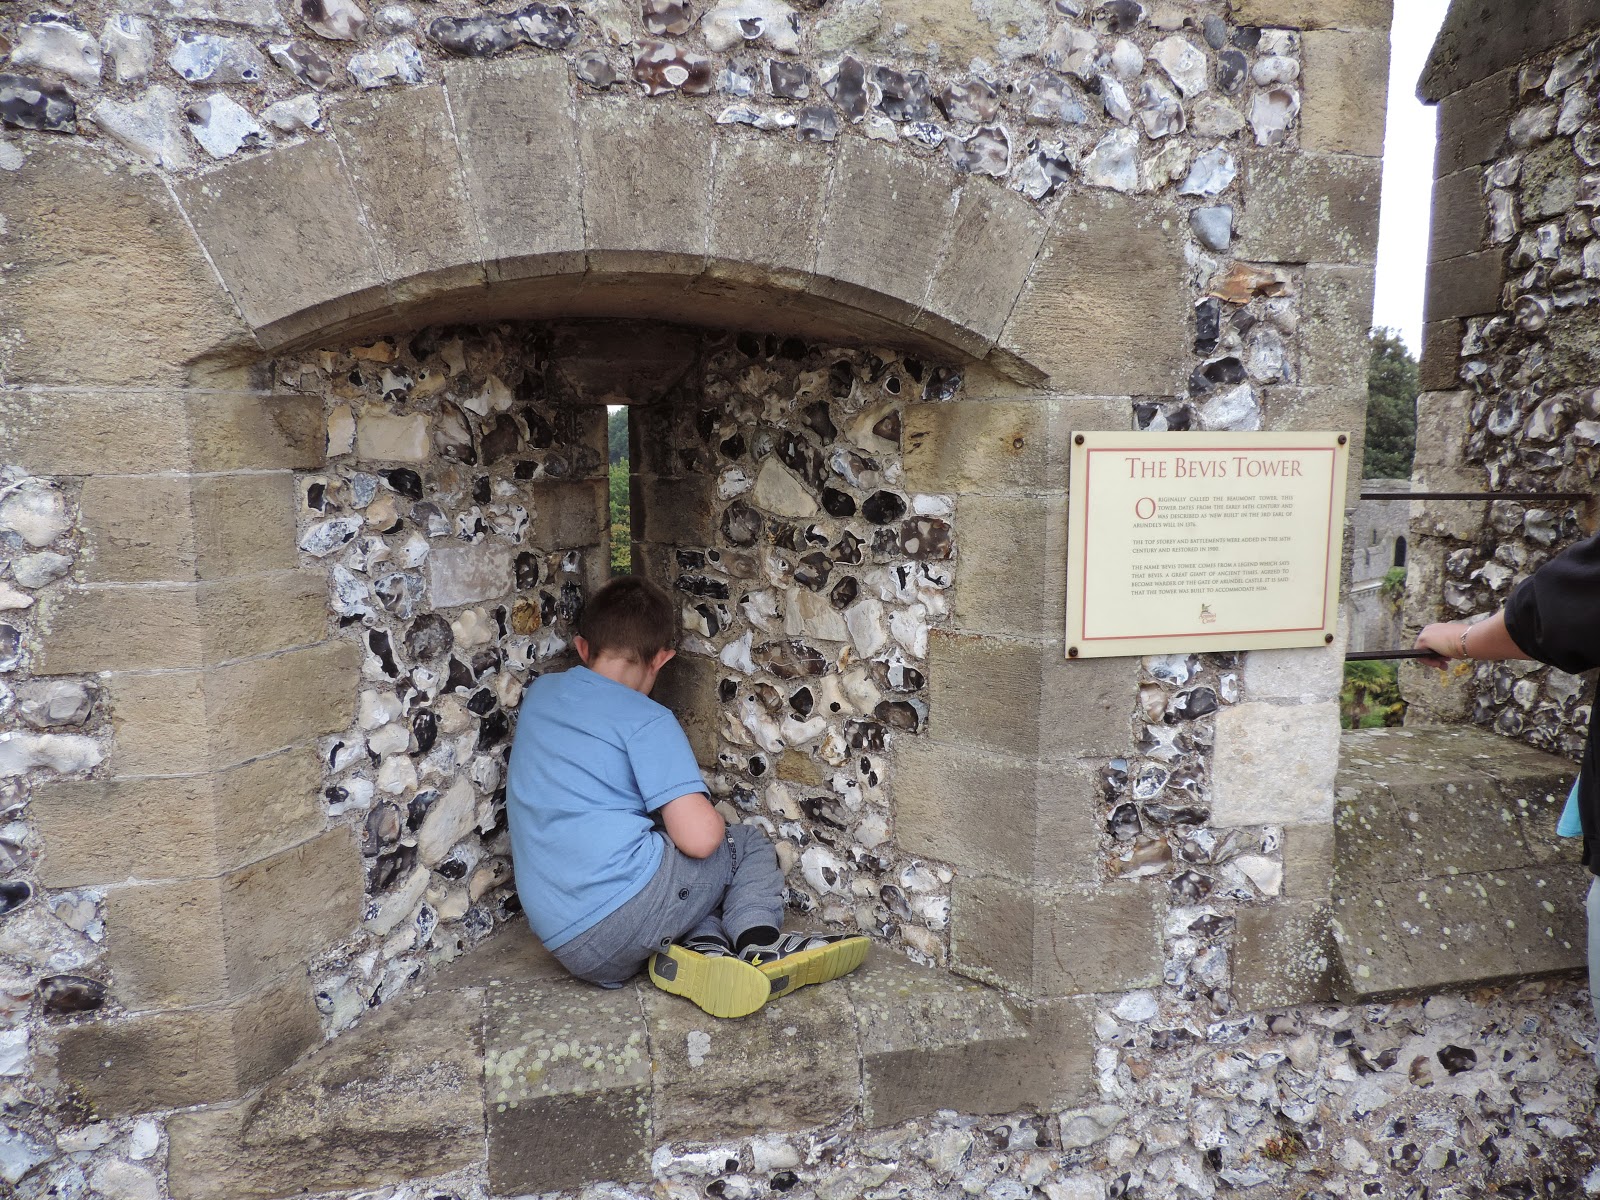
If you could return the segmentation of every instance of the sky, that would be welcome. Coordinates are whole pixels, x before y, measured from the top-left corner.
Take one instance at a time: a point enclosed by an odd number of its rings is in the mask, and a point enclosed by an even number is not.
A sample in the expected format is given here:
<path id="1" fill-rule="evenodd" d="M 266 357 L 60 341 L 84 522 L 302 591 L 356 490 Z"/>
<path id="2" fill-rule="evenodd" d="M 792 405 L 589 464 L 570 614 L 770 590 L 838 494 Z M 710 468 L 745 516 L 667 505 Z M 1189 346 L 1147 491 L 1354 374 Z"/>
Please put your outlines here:
<path id="1" fill-rule="evenodd" d="M 1373 325 L 1397 329 L 1413 354 L 1420 355 L 1423 302 L 1435 142 L 1436 110 L 1416 100 L 1416 85 L 1450 0 L 1395 0 L 1392 49 Z"/>

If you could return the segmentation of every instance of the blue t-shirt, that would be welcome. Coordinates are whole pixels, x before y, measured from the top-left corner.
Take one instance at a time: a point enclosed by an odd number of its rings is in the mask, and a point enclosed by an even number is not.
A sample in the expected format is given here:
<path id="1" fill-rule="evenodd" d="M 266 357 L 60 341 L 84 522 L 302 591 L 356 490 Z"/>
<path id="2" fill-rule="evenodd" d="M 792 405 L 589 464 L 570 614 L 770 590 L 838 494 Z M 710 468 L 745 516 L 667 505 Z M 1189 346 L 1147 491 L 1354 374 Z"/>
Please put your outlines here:
<path id="1" fill-rule="evenodd" d="M 596 924 L 643 890 L 661 863 L 665 840 L 649 816 L 674 799 L 707 790 L 687 737 L 671 711 L 643 694 L 581 666 L 535 679 L 524 694 L 509 762 L 507 790 L 508 821 L 518 893 L 533 930 L 545 946 L 552 951 Z"/>

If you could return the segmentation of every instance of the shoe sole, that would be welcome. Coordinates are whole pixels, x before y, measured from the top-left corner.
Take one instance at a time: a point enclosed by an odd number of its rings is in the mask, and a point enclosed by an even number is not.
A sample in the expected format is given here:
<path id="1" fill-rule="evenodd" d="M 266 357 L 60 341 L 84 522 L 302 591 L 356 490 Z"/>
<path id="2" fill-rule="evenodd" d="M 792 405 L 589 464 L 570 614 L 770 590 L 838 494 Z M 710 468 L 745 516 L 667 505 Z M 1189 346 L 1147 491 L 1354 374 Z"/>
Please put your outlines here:
<path id="1" fill-rule="evenodd" d="M 686 998 L 706 1012 L 720 1018 L 736 1018 L 746 1016 L 760 1009 L 772 994 L 768 977 L 759 969 L 733 956 L 705 956 L 681 946 L 674 945 L 652 956 L 649 968 L 650 979 L 660 990 Z"/>
<path id="2" fill-rule="evenodd" d="M 865 961 L 871 940 L 865 937 L 853 937 L 821 947 L 803 951 L 760 965 L 756 969 L 770 981 L 771 999 L 784 996 L 801 987 L 834 980 L 856 969 Z"/>

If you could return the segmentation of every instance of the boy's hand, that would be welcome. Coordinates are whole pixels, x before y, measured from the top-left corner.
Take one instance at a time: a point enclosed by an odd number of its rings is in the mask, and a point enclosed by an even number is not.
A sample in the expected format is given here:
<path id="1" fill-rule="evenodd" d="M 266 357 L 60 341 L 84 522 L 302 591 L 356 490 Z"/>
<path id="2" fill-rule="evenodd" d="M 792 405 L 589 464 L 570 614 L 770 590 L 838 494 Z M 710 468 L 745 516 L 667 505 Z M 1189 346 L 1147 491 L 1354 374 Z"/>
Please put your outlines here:
<path id="1" fill-rule="evenodd" d="M 660 809 L 668 836 L 679 851 L 689 857 L 699 859 L 710 857 L 722 843 L 726 833 L 725 821 L 712 805 L 708 797 L 702 793 L 692 793 L 671 801 Z"/>

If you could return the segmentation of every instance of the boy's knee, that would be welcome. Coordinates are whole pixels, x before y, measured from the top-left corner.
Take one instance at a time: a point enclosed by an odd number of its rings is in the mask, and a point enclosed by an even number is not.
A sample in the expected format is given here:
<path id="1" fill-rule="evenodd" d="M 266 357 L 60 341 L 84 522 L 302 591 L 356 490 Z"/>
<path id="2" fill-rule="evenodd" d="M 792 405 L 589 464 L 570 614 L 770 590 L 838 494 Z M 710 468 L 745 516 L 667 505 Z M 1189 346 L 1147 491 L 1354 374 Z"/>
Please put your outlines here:
<path id="1" fill-rule="evenodd" d="M 765 832 L 760 826 L 753 824 L 737 824 L 728 826 L 727 837 L 740 853 L 752 852 L 764 848 L 770 849 L 772 844 Z"/>

